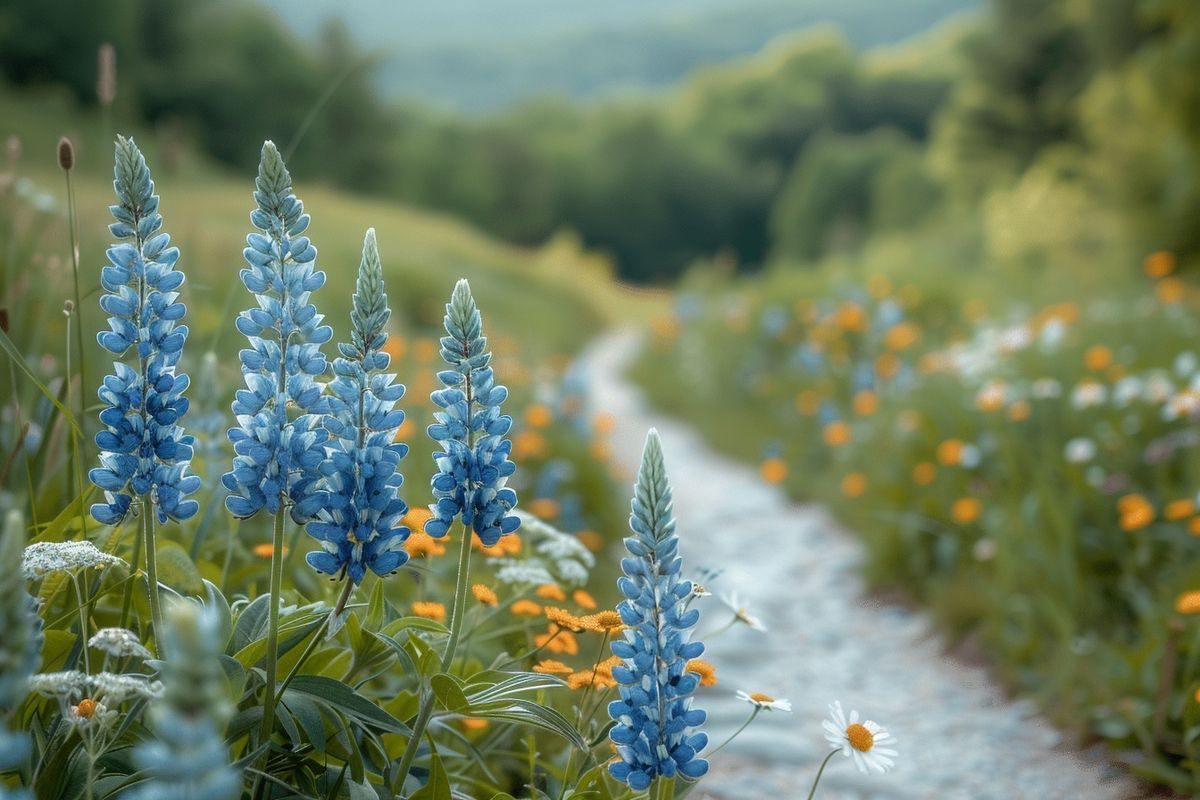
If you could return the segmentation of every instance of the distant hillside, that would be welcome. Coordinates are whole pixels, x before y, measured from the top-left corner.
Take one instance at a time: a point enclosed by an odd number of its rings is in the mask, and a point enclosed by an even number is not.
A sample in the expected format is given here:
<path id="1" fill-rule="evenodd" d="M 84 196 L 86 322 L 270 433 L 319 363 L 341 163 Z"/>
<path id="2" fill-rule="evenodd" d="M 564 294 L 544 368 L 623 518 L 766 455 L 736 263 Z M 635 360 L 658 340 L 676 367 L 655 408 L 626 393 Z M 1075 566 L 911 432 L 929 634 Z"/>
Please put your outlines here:
<path id="1" fill-rule="evenodd" d="M 653 88 L 674 83 L 699 66 L 733 59 L 756 51 L 780 35 L 818 24 L 835 24 L 860 48 L 892 43 L 914 36 L 951 15 L 981 7 L 982 0 L 667 0 L 611 0 L 605 3 L 564 3 L 559 0 L 405 0 L 359 0 L 352 5 L 338 0 L 264 0 L 302 36 L 317 36 L 325 20 L 339 18 L 361 45 L 379 52 L 384 59 L 377 71 L 378 86 L 389 96 L 416 99 L 456 109 L 478 111 L 494 109 L 531 96 L 547 94 L 587 97 L 621 90 Z"/>

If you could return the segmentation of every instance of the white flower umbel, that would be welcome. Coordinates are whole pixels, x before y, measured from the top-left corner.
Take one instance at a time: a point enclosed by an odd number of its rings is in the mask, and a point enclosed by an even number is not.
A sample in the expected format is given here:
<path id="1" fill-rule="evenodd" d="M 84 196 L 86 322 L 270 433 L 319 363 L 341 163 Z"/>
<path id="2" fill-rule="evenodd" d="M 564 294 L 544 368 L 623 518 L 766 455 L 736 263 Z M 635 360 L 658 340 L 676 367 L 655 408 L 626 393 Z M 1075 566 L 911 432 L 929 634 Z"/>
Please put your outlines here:
<path id="1" fill-rule="evenodd" d="M 121 658 L 133 656 L 143 659 L 151 658 L 151 654 L 134 632 L 125 628 L 112 627 L 101 629 L 89 639 L 88 646 L 101 651 L 112 657 Z"/>
<path id="2" fill-rule="evenodd" d="M 870 769 L 883 774 L 891 769 L 898 754 L 892 747 L 896 742 L 895 738 L 884 728 L 872 720 L 859 721 L 858 712 L 853 710 L 846 716 L 840 703 L 836 701 L 830 707 L 830 718 L 823 723 L 826 739 L 830 745 L 847 757 L 852 757 L 859 771 L 866 774 Z"/>
<path id="3" fill-rule="evenodd" d="M 776 699 L 770 696 L 760 692 L 748 693 L 742 690 L 738 690 L 736 694 L 738 699 L 750 704 L 758 710 L 792 712 L 792 707 L 789 700 L 785 699 Z"/>
<path id="4" fill-rule="evenodd" d="M 69 542 L 44 542 L 32 544 L 25 548 L 22 561 L 22 572 L 27 580 L 37 580 L 52 572 L 72 572 L 87 568 L 101 569 L 109 566 L 128 565 L 123 559 L 100 551 L 91 541 L 71 541 Z"/>

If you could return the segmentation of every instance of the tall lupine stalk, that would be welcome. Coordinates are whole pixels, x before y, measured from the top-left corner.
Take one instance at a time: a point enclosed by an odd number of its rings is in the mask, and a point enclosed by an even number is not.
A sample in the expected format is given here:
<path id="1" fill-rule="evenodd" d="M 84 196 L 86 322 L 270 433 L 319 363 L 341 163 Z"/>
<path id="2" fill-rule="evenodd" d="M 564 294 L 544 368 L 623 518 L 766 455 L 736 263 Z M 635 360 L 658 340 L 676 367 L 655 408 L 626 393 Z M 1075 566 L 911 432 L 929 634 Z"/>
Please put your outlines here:
<path id="1" fill-rule="evenodd" d="M 444 324 L 447 335 L 440 340 L 440 355 L 451 368 L 437 373 L 445 388 L 432 392 L 431 400 L 444 411 L 434 413 L 436 422 L 428 427 L 428 433 L 444 450 L 434 456 L 438 469 L 430 484 L 437 502 L 430 506 L 433 516 L 425 524 L 425 532 L 434 537 L 446 536 L 456 517 L 460 517 L 464 528 L 448 645 L 443 658 L 443 670 L 451 666 L 459 640 L 469 570 L 472 530 L 488 548 L 496 544 L 501 536 L 511 534 L 520 526 L 519 518 L 508 513 L 517 503 L 516 493 L 505 484 L 516 468 L 508 458 L 513 444 L 505 436 L 511 427 L 512 417 L 500 413 L 500 406 L 507 397 L 507 388 L 496 386 L 486 339 L 482 333 L 482 320 L 466 279 L 458 281 L 446 309 Z"/>
<path id="2" fill-rule="evenodd" d="M 149 723 L 156 736 L 135 747 L 133 761 L 148 779 L 129 794 L 131 800 L 231 800 L 241 793 L 240 773 L 230 766 L 223 734 L 234 709 L 227 692 L 225 675 L 218 657 L 219 621 L 214 611 L 189 600 L 175 600 L 168 609 L 164 637 L 162 675 L 163 697 L 151 703 L 148 713 Z"/>
<path id="3" fill-rule="evenodd" d="M 333 361 L 334 380 L 330 384 L 329 410 L 324 423 L 331 437 L 327 447 L 330 457 L 323 466 L 329 502 L 306 527 L 307 532 L 320 542 L 322 549 L 308 553 L 307 562 L 320 573 L 348 579 L 332 616 L 340 615 L 354 587 L 362 582 L 368 568 L 382 577 L 393 573 L 409 560 L 404 545 L 410 530 L 399 523 L 408 508 L 398 494 L 403 478 L 398 468 L 409 447 L 394 441 L 397 429 L 403 423 L 404 413 L 394 407 L 406 390 L 386 372 L 391 359 L 382 349 L 387 340 L 386 325 L 390 315 L 374 228 L 366 232 L 351 313 L 351 341 L 337 344 L 340 356 Z"/>
<path id="4" fill-rule="evenodd" d="M 624 665 L 613 667 L 612 675 L 619 685 L 620 699 L 609 704 L 609 714 L 616 723 L 609 734 L 620 758 L 609 766 L 611 774 L 637 791 L 647 790 L 656 776 L 669 796 L 673 789 L 674 776 L 695 780 L 707 773 L 708 762 L 696 756 L 707 744 L 707 735 L 693 730 L 705 721 L 705 711 L 691 708 L 691 696 L 699 684 L 700 675 L 686 670 L 687 661 L 702 655 L 704 644 L 690 641 L 691 630 L 699 620 L 699 611 L 688 607 L 694 595 L 692 582 L 680 577 L 681 567 L 671 493 L 657 431 L 649 431 L 635 487 L 630 524 L 634 535 L 624 540 L 631 557 L 622 560 L 623 577 L 617 580 L 625 599 L 616 607 L 626 627 L 623 639 L 612 642 L 612 653 L 624 660 Z"/>
<path id="5" fill-rule="evenodd" d="M 9 732 L 5 724 L 10 713 L 22 703 L 28 691 L 28 679 L 37 669 L 41 660 L 43 633 L 34 598 L 27 593 L 24 572 L 18 567 L 22 562 L 25 534 L 20 512 L 8 511 L 0 536 L 0 562 L 8 567 L 0 573 L 0 628 L 3 632 L 0 642 L 0 772 L 17 769 L 27 757 L 30 749 L 30 736 L 23 732 Z M 5 796 L 0 784 L 0 798 Z M 21 792 L 9 796 L 21 796 Z"/>
<path id="6" fill-rule="evenodd" d="M 274 517 L 262 738 L 267 742 L 274 728 L 280 596 L 282 589 L 285 509 L 297 524 L 307 523 L 326 502 L 320 483 L 326 433 L 322 416 L 328 405 L 318 378 L 326 372 L 327 362 L 319 347 L 333 337 L 331 327 L 321 325 L 322 318 L 308 297 L 325 283 L 325 273 L 315 270 L 316 250 L 304 234 L 311 219 L 292 190 L 292 179 L 273 142 L 263 144 L 254 197 L 258 207 L 249 216 L 258 232 L 249 234 L 243 254 L 248 266 L 239 273 L 244 286 L 254 295 L 258 305 L 239 314 L 236 325 L 251 346 L 239 352 L 246 388 L 237 392 L 232 406 L 238 425 L 227 432 L 235 451 L 232 470 L 221 479 L 229 493 L 225 506 L 237 518 L 248 518 L 264 509 Z"/>
<path id="7" fill-rule="evenodd" d="M 105 378 L 97 394 L 105 406 L 99 417 L 105 428 L 96 435 L 101 467 L 90 470 L 89 479 L 105 493 L 105 501 L 91 506 L 92 516 L 103 524 L 116 525 L 122 521 L 137 498 L 141 504 L 142 536 L 138 543 L 145 551 L 151 613 L 156 647 L 160 641 L 161 617 L 157 577 L 154 525 L 189 519 L 198 511 L 198 503 L 186 497 L 200 487 L 200 478 L 189 474 L 193 440 L 179 424 L 189 406 L 183 394 L 189 384 L 188 375 L 175 371 L 189 330 L 178 323 L 187 309 L 177 298 L 185 275 L 174 267 L 180 255 L 162 228 L 159 200 L 143 155 L 132 140 L 119 136 L 115 147 L 114 188 L 119 202 L 109 208 L 117 221 L 109 226 L 112 236 L 123 241 L 107 250 L 109 264 L 101 270 L 101 307 L 108 315 L 109 330 L 98 333 L 99 345 L 118 359 L 113 362 L 114 373 Z"/>
<path id="8" fill-rule="evenodd" d="M 441 662 L 443 672 L 453 665 L 461 634 L 470 569 L 472 532 L 478 535 L 484 545 L 490 546 L 518 529 L 520 520 L 509 512 L 517 505 L 517 495 L 505 485 L 516 465 L 508 459 L 512 442 L 505 438 L 512 424 L 511 417 L 500 414 L 500 406 L 507 397 L 507 388 L 496 385 L 486 340 L 482 332 L 482 319 L 466 279 L 457 282 L 443 318 L 447 336 L 440 338 L 442 359 L 451 367 L 437 374 L 444 387 L 431 393 L 431 400 L 441 409 L 428 429 L 428 435 L 442 446 L 442 452 L 433 454 L 438 468 L 430 483 L 437 502 L 430 506 L 433 516 L 425 523 L 425 532 L 436 539 L 447 535 L 456 518 L 461 517 L 463 527 L 448 643 Z M 433 695 L 426 691 L 398 772 L 401 782 L 407 775 L 434 707 Z"/>

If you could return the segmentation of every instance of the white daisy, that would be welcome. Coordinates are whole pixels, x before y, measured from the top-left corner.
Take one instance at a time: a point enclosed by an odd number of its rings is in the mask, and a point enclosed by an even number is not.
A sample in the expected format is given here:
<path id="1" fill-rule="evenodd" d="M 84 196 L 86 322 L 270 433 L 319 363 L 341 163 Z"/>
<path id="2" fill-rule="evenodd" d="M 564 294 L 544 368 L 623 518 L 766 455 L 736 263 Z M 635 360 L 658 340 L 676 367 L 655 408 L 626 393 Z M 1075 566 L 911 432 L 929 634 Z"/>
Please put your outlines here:
<path id="1" fill-rule="evenodd" d="M 753 705 L 756 709 L 770 711 L 775 710 L 779 711 L 792 712 L 791 702 L 786 699 L 777 699 L 765 694 L 757 692 L 753 693 L 748 693 L 739 689 L 736 694 L 738 699 Z"/>
<path id="2" fill-rule="evenodd" d="M 860 723 L 858 712 L 852 710 L 847 720 L 840 703 L 836 702 L 830 706 L 831 718 L 823 723 L 826 739 L 831 746 L 841 751 L 847 757 L 853 757 L 857 768 L 863 773 L 873 770 L 882 773 L 887 771 L 893 766 L 897 751 L 891 748 L 896 742 L 894 737 L 874 721 L 866 720 Z"/>
<path id="3" fill-rule="evenodd" d="M 762 632 L 768 632 L 765 624 L 757 617 L 749 613 L 747 609 L 742 603 L 740 597 L 735 593 L 727 595 L 721 597 L 722 601 L 734 612 L 736 621 L 742 623 L 755 630 Z"/>

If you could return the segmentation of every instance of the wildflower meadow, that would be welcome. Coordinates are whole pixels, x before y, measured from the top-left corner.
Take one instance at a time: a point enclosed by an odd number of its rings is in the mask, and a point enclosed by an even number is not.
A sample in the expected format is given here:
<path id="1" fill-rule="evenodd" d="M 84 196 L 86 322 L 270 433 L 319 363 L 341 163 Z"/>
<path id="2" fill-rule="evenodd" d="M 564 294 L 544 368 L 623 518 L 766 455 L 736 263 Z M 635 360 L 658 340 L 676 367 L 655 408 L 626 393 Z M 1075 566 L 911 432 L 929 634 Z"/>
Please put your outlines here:
<path id="1" fill-rule="evenodd" d="M 202 377 L 189 397 L 186 254 L 173 245 L 151 168 L 133 138 L 116 138 L 109 248 L 97 276 L 104 326 L 71 358 L 80 323 L 71 298 L 63 304 L 63 361 L 30 363 L 17 344 L 39 328 L 35 306 L 8 312 L 3 341 L 13 376 L 7 406 L 5 552 L 12 567 L 4 581 L 5 797 L 241 797 L 685 797 L 710 768 L 702 695 L 718 681 L 696 632 L 705 605 L 725 617 L 681 559 L 666 456 L 655 430 L 648 433 L 619 564 L 607 536 L 583 525 L 605 523 L 624 492 L 612 467 L 591 479 L 601 490 L 585 501 L 570 489 L 579 467 L 545 438 L 560 412 L 579 418 L 583 408 L 559 387 L 561 412 L 535 402 L 517 420 L 502 411 L 510 392 L 498 379 L 480 307 L 466 279 L 451 285 L 436 357 L 421 364 L 441 386 L 413 403 L 400 380 L 404 353 L 391 344 L 391 310 L 377 231 L 367 227 L 341 339 L 316 305 L 327 279 L 308 231 L 310 219 L 275 144 L 263 144 L 239 278 L 250 305 L 227 322 L 244 340 L 235 365 L 224 368 L 212 352 L 194 366 Z M 883 729 L 837 708 L 826 728 L 832 756 L 855 755 L 858 768 L 886 771 L 896 753 Z M 423 507 L 407 505 L 417 490 L 403 480 L 413 450 L 423 448 L 434 462 Z M 750 720 L 762 710 L 790 711 L 787 701 L 742 691 Z M 569 419 L 561 436 L 574 439 L 607 425 L 602 415 L 588 423 Z M 74 145 L 64 138 L 57 156 L 70 188 Z M 429 420 L 423 445 L 403 409 L 410 405 Z M 98 404 L 83 398 L 84 380 L 93 380 Z M 601 438 L 585 449 L 589 460 L 604 450 Z M 94 348 L 113 361 L 100 370 Z"/>
<path id="2" fill-rule="evenodd" d="M 5 0 L 0 5 L 0 800 L 1120 800 L 1200 797 L 1200 46 L 1200 4 L 1193 0 L 682 0 L 564 3 L 559 0 Z"/>

